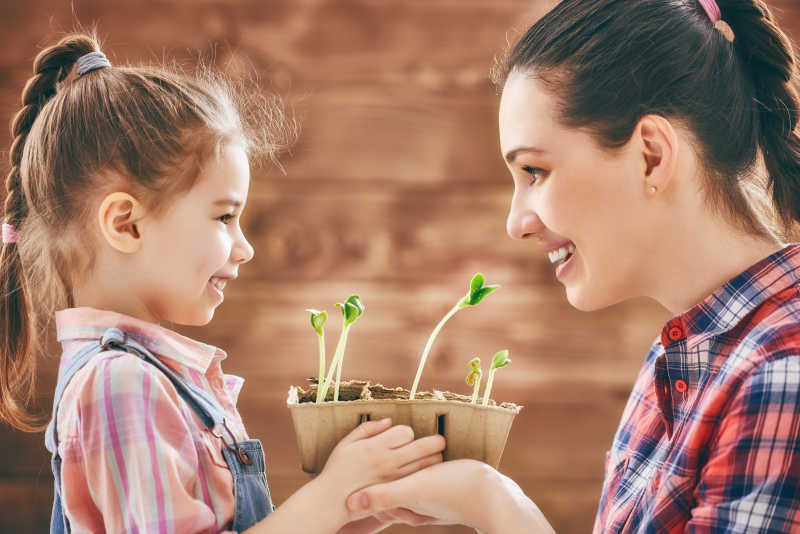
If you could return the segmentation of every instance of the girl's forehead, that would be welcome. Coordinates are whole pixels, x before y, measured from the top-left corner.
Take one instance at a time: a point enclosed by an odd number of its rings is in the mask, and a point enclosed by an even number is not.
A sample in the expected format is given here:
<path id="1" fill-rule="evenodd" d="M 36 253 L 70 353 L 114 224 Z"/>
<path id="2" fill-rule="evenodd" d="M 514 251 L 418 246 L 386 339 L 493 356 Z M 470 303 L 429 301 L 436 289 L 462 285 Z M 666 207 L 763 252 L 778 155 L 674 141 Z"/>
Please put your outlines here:
<path id="1" fill-rule="evenodd" d="M 238 197 L 239 201 L 243 203 L 247 196 L 250 180 L 249 160 L 243 147 L 234 144 L 224 145 L 216 155 L 211 157 L 202 170 L 195 186 L 197 190 L 210 196 L 223 194 L 229 197 Z"/>

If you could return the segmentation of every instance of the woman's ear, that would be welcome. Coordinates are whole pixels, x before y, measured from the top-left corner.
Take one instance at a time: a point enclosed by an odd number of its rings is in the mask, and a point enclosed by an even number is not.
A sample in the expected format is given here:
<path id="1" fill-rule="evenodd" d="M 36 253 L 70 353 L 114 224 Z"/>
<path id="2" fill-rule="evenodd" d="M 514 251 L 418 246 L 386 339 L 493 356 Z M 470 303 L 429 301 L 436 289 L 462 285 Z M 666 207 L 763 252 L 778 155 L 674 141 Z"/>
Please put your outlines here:
<path id="1" fill-rule="evenodd" d="M 98 220 L 103 237 L 111 247 L 120 252 L 129 254 L 138 251 L 143 243 L 136 224 L 144 214 L 143 206 L 130 194 L 122 192 L 115 192 L 106 196 L 102 201 L 98 210 Z"/>
<path id="2" fill-rule="evenodd" d="M 664 191 L 671 183 L 677 166 L 678 148 L 678 141 L 677 134 L 670 121 L 660 115 L 647 115 L 639 121 L 634 133 L 641 139 L 642 170 L 645 181 L 644 187 L 651 192 L 658 191 Z"/>

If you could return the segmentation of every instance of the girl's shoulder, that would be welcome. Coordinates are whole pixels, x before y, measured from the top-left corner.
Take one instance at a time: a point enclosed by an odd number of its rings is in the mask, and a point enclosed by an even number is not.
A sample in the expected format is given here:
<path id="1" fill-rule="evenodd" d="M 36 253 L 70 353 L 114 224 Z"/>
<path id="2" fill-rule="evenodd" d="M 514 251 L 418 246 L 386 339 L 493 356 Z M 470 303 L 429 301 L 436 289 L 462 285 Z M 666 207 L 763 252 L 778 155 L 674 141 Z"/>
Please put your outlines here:
<path id="1" fill-rule="evenodd" d="M 167 376 L 155 366 L 133 354 L 119 350 L 110 350 L 101 353 L 94 357 L 72 376 L 65 388 L 59 405 L 57 421 L 59 441 L 80 435 L 88 428 L 95 428 L 97 423 L 101 423 L 100 427 L 108 426 L 110 422 L 125 421 L 129 424 L 157 409 L 162 417 L 171 411 L 181 419 L 183 414 L 180 397 L 175 387 Z"/>

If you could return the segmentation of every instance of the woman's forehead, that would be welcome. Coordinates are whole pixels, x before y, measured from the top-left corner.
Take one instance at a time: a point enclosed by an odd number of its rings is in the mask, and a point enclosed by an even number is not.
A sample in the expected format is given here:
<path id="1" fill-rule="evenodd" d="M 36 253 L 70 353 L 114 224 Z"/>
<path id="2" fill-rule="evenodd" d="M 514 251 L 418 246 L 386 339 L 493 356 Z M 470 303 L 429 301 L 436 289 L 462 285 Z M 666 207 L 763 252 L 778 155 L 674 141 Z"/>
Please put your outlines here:
<path id="1" fill-rule="evenodd" d="M 519 146 L 528 145 L 540 146 L 560 134 L 563 129 L 555 121 L 556 102 L 554 97 L 549 94 L 536 79 L 528 75 L 515 71 L 510 74 L 505 84 L 501 98 L 499 113 L 500 143 L 504 154 L 514 150 Z"/>

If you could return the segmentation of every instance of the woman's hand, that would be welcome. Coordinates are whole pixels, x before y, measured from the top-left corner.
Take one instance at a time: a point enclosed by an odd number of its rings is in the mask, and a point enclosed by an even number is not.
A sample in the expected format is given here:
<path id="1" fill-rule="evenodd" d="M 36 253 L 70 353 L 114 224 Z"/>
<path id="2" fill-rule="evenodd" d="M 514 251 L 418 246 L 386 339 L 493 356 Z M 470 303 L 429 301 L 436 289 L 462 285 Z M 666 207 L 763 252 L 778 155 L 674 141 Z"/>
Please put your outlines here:
<path id="1" fill-rule="evenodd" d="M 357 516 L 374 515 L 384 513 L 392 514 L 399 509 L 405 509 L 418 516 L 437 519 L 424 524 L 463 524 L 485 533 L 553 533 L 552 528 L 535 505 L 512 480 L 483 463 L 472 460 L 456 460 L 437 464 L 398 480 L 376 485 L 353 494 L 347 500 L 348 509 Z"/>
<path id="2" fill-rule="evenodd" d="M 438 434 L 415 440 L 413 430 L 407 426 L 392 426 L 389 419 L 363 423 L 339 442 L 330 455 L 322 472 L 312 481 L 327 496 L 326 500 L 341 511 L 342 525 L 355 519 L 363 519 L 366 513 L 354 518 L 347 511 L 343 503 L 348 495 L 365 487 L 388 482 L 401 478 L 442 461 L 441 451 L 445 448 L 445 439 Z M 392 516 L 384 514 L 379 518 L 356 525 L 352 528 L 362 528 L 351 532 L 376 532 L 394 522 L 399 522 Z"/>

